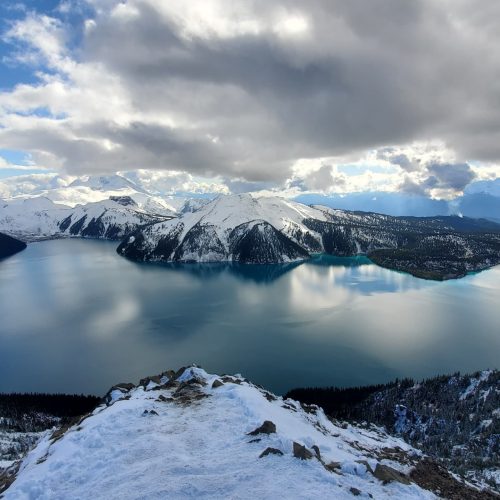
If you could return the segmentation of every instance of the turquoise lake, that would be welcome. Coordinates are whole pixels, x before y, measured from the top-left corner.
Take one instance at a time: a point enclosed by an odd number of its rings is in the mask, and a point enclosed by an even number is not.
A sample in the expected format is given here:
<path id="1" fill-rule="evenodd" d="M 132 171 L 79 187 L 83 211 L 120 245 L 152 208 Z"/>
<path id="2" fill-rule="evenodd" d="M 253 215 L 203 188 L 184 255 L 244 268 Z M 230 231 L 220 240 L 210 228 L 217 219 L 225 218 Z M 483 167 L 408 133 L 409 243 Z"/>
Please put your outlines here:
<path id="1" fill-rule="evenodd" d="M 380 268 L 365 258 L 337 258 L 322 256 L 298 265 L 275 265 L 267 266 L 210 264 L 160 265 L 132 263 L 115 254 L 116 243 L 74 239 L 33 243 L 24 251 L 0 262 L 0 391 L 35 391 L 103 394 L 113 383 L 130 381 L 195 362 L 211 372 L 240 374 L 280 394 L 296 386 L 355 386 L 389 381 L 397 377 L 422 377 L 500 367 L 500 267 L 445 283 L 427 281 Z"/>

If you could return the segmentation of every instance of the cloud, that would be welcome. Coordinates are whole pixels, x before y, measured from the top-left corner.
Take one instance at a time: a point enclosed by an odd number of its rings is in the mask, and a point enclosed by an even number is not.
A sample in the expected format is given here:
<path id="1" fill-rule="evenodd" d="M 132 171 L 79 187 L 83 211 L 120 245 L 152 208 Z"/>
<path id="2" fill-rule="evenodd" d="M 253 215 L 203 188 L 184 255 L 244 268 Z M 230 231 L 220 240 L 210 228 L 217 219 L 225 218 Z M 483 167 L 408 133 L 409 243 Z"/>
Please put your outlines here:
<path id="1" fill-rule="evenodd" d="M 388 147 L 379 149 L 376 154 L 376 158 L 381 160 L 385 160 L 392 164 L 397 165 L 402 169 L 407 172 L 411 172 L 419 169 L 419 165 L 420 161 L 416 159 L 416 163 L 409 158 L 405 153 L 398 152 L 397 149 Z"/>
<path id="2" fill-rule="evenodd" d="M 177 170 L 195 177 L 224 178 L 236 190 L 252 186 L 286 185 L 287 181 L 302 189 L 345 188 L 353 181 L 321 164 L 322 158 L 353 156 L 362 158 L 368 150 L 380 151 L 374 160 L 401 167 L 401 173 L 365 174 L 363 186 L 381 186 L 388 189 L 414 185 L 426 192 L 459 191 L 473 178 L 464 166 L 470 160 L 500 162 L 500 151 L 498 110 L 490 104 L 499 101 L 500 35 L 493 20 L 500 18 L 500 4 L 494 0 L 401 2 L 394 0 L 370 2 L 330 0 L 280 0 L 271 4 L 262 0 L 195 0 L 188 2 L 177 0 L 88 0 L 85 12 L 94 10 L 75 27 L 66 17 L 68 2 L 52 13 L 29 12 L 12 25 L 3 38 L 13 45 L 12 60 L 32 67 L 39 77 L 37 84 L 21 85 L 0 94 L 0 147 L 28 150 L 38 164 L 72 173 L 100 173 L 140 169 Z M 413 143 L 440 140 L 456 158 L 420 158 L 412 152 Z M 300 179 L 294 177 L 296 163 L 302 159 L 316 159 L 315 172 Z M 76 44 L 72 31 L 80 33 Z M 443 165 L 455 163 L 453 170 Z"/>
<path id="3" fill-rule="evenodd" d="M 335 173 L 331 165 L 322 165 L 321 167 L 308 173 L 302 180 L 302 186 L 304 190 L 319 192 L 328 192 L 335 191 L 345 186 L 346 184 L 345 176 L 340 174 Z"/>
<path id="4" fill-rule="evenodd" d="M 194 193 L 198 194 L 209 193 L 229 193 L 227 185 L 219 179 L 215 179 L 197 178 L 186 172 L 178 171 L 168 171 L 140 169 L 132 171 L 120 173 L 122 175 L 148 191 L 156 194 L 167 195 L 182 193 Z"/>
<path id="5" fill-rule="evenodd" d="M 427 169 L 436 179 L 437 183 L 444 188 L 458 191 L 462 191 L 469 183 L 473 181 L 476 175 L 468 164 L 431 164 Z"/>
<path id="6" fill-rule="evenodd" d="M 469 164 L 463 163 L 456 164 L 444 163 L 432 163 L 422 167 L 418 176 L 405 175 L 403 182 L 399 186 L 400 191 L 413 194 L 438 198 L 451 198 L 463 192 L 464 190 L 477 176 Z"/>

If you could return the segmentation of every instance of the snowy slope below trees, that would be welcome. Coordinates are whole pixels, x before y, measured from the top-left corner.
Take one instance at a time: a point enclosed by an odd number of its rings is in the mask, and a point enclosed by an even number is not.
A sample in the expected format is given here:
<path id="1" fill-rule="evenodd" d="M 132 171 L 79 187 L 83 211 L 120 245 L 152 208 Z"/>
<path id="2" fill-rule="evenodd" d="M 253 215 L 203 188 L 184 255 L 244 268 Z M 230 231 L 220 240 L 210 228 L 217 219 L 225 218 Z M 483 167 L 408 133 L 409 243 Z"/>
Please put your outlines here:
<path id="1" fill-rule="evenodd" d="M 406 379 L 385 385 L 343 389 L 331 388 L 292 389 L 287 395 L 304 403 L 320 405 L 329 416 L 360 422 L 364 421 L 380 425 L 431 456 L 441 460 L 447 468 L 477 485 L 485 485 L 500 493 L 500 370 L 486 370 L 469 375 L 440 376 L 417 382 L 411 379 Z"/>
<path id="2" fill-rule="evenodd" d="M 121 383 L 108 393 L 105 404 L 65 432 L 44 438 L 21 464 L 16 479 L 4 494 L 6 499 L 42 498 L 47 499 L 73 498 L 120 499 L 151 498 L 351 498 L 355 495 L 366 498 L 436 498 L 434 494 L 417 486 L 408 476 L 412 466 L 421 459 L 419 452 L 400 440 L 388 436 L 375 427 L 364 429 L 330 421 L 318 407 L 303 407 L 297 402 L 277 397 L 239 377 L 210 375 L 198 368 L 192 367 L 175 373 L 169 372 L 144 380 L 138 387 Z"/>

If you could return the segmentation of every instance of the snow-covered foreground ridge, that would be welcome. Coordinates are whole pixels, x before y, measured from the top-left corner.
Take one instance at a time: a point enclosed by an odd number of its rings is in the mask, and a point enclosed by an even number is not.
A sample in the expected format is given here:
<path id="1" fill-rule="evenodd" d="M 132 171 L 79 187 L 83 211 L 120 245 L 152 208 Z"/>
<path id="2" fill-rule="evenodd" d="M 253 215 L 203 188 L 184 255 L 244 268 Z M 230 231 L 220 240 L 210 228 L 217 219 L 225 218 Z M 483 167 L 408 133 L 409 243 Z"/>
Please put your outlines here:
<path id="1" fill-rule="evenodd" d="M 212 376 L 196 366 L 142 380 L 139 385 L 120 384 L 112 388 L 100 406 L 64 432 L 59 431 L 41 441 L 22 462 L 15 480 L 4 494 L 5 499 L 64 499 L 215 498 L 251 499 L 262 498 L 377 498 L 436 498 L 433 493 L 415 484 L 412 470 L 422 459 L 421 454 L 402 441 L 388 436 L 377 427 L 363 428 L 330 421 L 318 407 L 302 405 L 292 400 L 275 396 L 239 376 Z"/>

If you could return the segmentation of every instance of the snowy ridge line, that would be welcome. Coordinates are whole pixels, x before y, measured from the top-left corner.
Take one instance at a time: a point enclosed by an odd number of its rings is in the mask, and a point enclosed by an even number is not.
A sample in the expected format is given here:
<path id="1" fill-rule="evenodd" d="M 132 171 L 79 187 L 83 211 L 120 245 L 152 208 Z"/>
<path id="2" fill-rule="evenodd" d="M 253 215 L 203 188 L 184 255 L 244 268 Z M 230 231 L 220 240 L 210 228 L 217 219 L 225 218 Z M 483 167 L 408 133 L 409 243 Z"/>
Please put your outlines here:
<path id="1" fill-rule="evenodd" d="M 309 259 L 313 254 L 324 253 L 342 256 L 366 255 L 383 267 L 408 272 L 419 277 L 438 280 L 462 277 L 470 272 L 484 269 L 500 263 L 500 225 L 488 221 L 454 217 L 396 217 L 373 213 L 351 212 L 318 206 L 308 206 L 278 197 L 255 197 L 250 194 L 220 196 L 193 212 L 187 213 L 178 218 L 152 225 L 138 231 L 121 243 L 117 250 L 119 254 L 137 261 L 188 262 L 233 262 L 263 264 L 294 262 Z"/>
<path id="2" fill-rule="evenodd" d="M 139 384 L 117 384 L 107 393 L 102 404 L 72 427 L 44 438 L 23 460 L 13 482 L 4 493 L 4 499 L 106 498 L 111 499 L 166 498 L 328 498 L 349 499 L 353 497 L 423 499 L 437 498 L 433 492 L 423 488 L 422 465 L 426 460 L 419 451 L 397 438 L 391 437 L 375 426 L 362 428 L 328 419 L 320 408 L 276 396 L 239 376 L 219 376 L 208 373 L 195 365 L 175 372 L 170 371 L 141 380 Z M 489 498 L 486 493 L 471 489 L 443 471 L 446 478 L 468 498 Z"/>
<path id="3" fill-rule="evenodd" d="M 119 240 L 143 226 L 172 218 L 168 216 L 149 212 L 145 209 L 140 207 L 130 196 L 111 196 L 109 199 L 77 206 L 72 208 L 54 203 L 47 198 L 29 198 L 0 202 L 0 231 L 29 241 L 72 236 L 110 239 Z"/>

